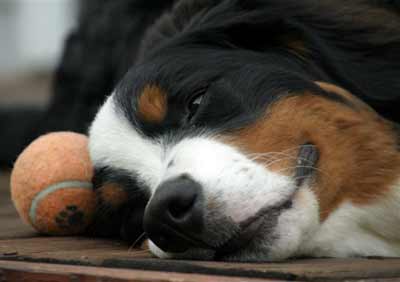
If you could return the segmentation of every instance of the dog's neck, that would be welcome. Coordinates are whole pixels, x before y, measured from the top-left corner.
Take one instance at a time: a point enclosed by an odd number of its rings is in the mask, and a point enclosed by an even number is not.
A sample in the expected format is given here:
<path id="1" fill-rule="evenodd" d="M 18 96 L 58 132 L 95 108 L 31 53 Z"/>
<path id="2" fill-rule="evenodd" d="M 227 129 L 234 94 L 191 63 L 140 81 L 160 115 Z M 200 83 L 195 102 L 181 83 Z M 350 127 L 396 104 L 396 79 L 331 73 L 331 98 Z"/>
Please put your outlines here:
<path id="1" fill-rule="evenodd" d="M 309 255 L 322 257 L 335 255 L 339 257 L 356 256 L 381 256 L 396 257 L 400 252 L 400 231 L 398 227 L 400 224 L 400 170 L 399 177 L 396 184 L 392 186 L 388 193 L 385 194 L 375 201 L 365 205 L 358 205 L 348 201 L 342 203 L 320 226 L 315 233 L 304 242 L 297 253 L 300 255 Z"/>

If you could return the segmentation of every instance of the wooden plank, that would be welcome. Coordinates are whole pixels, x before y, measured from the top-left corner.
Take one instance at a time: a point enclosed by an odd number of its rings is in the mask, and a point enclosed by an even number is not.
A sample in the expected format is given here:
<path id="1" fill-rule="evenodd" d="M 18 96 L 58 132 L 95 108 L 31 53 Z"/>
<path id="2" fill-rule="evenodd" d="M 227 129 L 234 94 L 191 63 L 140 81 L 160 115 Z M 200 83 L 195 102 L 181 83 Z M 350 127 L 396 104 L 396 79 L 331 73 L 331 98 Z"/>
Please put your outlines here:
<path id="1" fill-rule="evenodd" d="M 48 282 L 52 281 L 65 282 L 97 282 L 101 281 L 118 282 L 132 281 L 139 282 L 191 282 L 212 282 L 216 281 L 221 282 L 270 282 L 279 280 L 263 279 L 258 279 L 242 277 L 227 277 L 211 275 L 191 274 L 135 270 L 125 270 L 109 268 L 90 267 L 48 264 L 42 263 L 8 262 L 0 261 L 0 281 L 5 282 Z"/>
<path id="2" fill-rule="evenodd" d="M 103 264 L 104 266 L 130 268 L 137 268 L 159 270 L 166 270 L 182 272 L 218 274 L 224 275 L 274 278 L 291 280 L 322 281 L 336 281 L 366 279 L 375 279 L 394 278 L 400 281 L 400 259 L 315 259 L 293 260 L 277 263 L 237 263 L 215 262 L 187 261 L 166 260 L 158 261 L 154 259 L 138 260 L 140 259 L 128 259 L 115 259 L 112 261 L 106 260 Z"/>
<path id="3" fill-rule="evenodd" d="M 151 257 L 147 251 L 133 250 L 128 249 L 130 246 L 118 240 L 111 240 L 80 237 L 36 237 L 34 238 L 16 239 L 0 240 L 0 258 L 7 259 L 21 259 L 47 261 L 58 261 L 83 264 L 98 265 L 102 264 L 104 260 L 109 259 L 126 257 L 131 258 L 142 258 Z"/>
<path id="4" fill-rule="evenodd" d="M 215 275 L 278 279 L 320 281 L 350 279 L 400 279 L 400 259 L 329 259 L 295 260 L 278 263 L 234 263 L 164 260 L 154 259 L 146 250 L 129 250 L 129 246 L 122 242 L 114 240 L 106 240 L 84 237 L 38 237 L 31 228 L 23 224 L 16 213 L 9 197 L 8 176 L 4 173 L 0 180 L 0 260 L 15 261 L 49 262 L 62 264 L 87 265 L 126 269 L 136 269 L 185 273 L 195 273 L 207 275 Z"/>
<path id="5" fill-rule="evenodd" d="M 216 262 L 168 260 L 153 259 L 147 251 L 139 250 L 128 251 L 129 246 L 119 241 L 72 237 L 39 237 L 28 239 L 0 240 L 0 256 L 1 260 L 25 261 L 61 263 L 97 266 L 126 269 L 136 269 L 173 272 L 245 277 L 296 280 L 323 281 L 349 279 L 379 279 L 400 278 L 400 259 L 382 259 L 376 258 L 366 259 L 312 259 L 292 260 L 279 263 L 238 263 Z"/>

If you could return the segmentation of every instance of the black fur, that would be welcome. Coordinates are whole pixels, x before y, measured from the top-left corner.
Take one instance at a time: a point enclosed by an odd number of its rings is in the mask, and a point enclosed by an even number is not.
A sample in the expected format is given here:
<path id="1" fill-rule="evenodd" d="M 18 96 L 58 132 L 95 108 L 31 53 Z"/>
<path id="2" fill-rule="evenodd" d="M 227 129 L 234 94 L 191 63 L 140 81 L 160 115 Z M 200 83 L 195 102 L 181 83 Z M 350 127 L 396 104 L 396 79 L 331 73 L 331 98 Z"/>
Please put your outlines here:
<path id="1" fill-rule="evenodd" d="M 125 76 L 116 91 L 120 107 L 129 120 L 146 135 L 153 136 L 177 129 L 187 131 L 187 127 L 198 127 L 205 126 L 220 130 L 240 127 L 256 119 L 266 106 L 284 93 L 301 93 L 307 90 L 322 95 L 321 91 L 316 90 L 313 81 L 321 80 L 338 85 L 348 90 L 369 104 L 385 117 L 398 123 L 400 116 L 397 109 L 400 99 L 400 82 L 397 76 L 400 70 L 400 18 L 395 9 L 386 9 L 387 2 L 359 1 L 342 1 L 343 8 L 335 1 L 279 1 L 273 0 L 251 1 L 197 1 L 180 1 L 171 12 L 166 14 L 147 32 L 141 48 L 141 55 L 136 66 Z M 168 93 L 168 114 L 162 124 L 149 124 L 135 116 L 136 108 L 135 99 L 147 84 L 156 84 Z M 188 103 L 198 94 L 199 90 L 205 91 L 205 98 L 197 114 L 189 120 Z M 291 50 L 290 41 L 299 41 L 305 51 Z M 326 97 L 351 104 L 333 93 L 323 93 Z"/>
<path id="2" fill-rule="evenodd" d="M 131 172 L 109 168 L 110 167 L 102 167 L 100 168 L 95 168 L 95 175 L 92 180 L 95 193 L 104 185 L 108 183 L 118 185 L 127 192 L 128 197 L 124 203 L 117 207 L 109 204 L 103 197 L 99 196 L 96 197 L 97 202 L 96 207 L 96 218 L 88 229 L 88 234 L 105 237 L 121 237 L 127 241 L 133 242 L 143 234 L 142 221 L 145 206 L 150 196 L 145 191 L 144 186 L 138 184 L 135 177 L 133 177 Z"/>

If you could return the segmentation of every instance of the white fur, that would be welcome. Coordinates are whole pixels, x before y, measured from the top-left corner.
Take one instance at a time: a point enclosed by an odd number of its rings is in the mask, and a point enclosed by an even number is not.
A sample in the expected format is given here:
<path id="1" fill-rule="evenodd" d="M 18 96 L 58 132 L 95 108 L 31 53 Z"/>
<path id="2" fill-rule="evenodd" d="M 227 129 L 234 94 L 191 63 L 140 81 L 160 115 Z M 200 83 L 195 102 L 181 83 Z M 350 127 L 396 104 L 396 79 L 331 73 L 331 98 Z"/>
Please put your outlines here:
<path id="1" fill-rule="evenodd" d="M 298 253 L 302 245 L 305 242 L 309 241 L 315 233 L 319 225 L 319 210 L 318 201 L 308 185 L 303 185 L 293 198 L 293 205 L 291 209 L 285 211 L 279 216 L 278 223 L 275 229 L 275 233 L 277 240 L 274 241 L 270 250 L 268 259 L 273 260 L 282 260 Z"/>
<path id="2" fill-rule="evenodd" d="M 214 256 L 215 252 L 211 250 L 199 249 L 189 249 L 189 250 L 182 253 L 171 253 L 165 252 L 162 250 L 150 240 L 148 242 L 149 250 L 156 256 L 163 259 L 191 259 L 195 258 L 205 260 L 211 260 Z"/>
<path id="3" fill-rule="evenodd" d="M 148 242 L 149 250 L 156 256 L 163 259 L 169 259 L 173 257 L 173 255 L 169 253 L 163 251 L 149 239 Z"/>
<path id="4" fill-rule="evenodd" d="M 399 230 L 400 222 L 400 185 L 397 185 L 386 195 L 382 199 L 374 200 L 369 204 L 365 205 L 357 205 L 348 201 L 344 203 L 325 220 L 312 238 L 304 242 L 300 253 L 316 256 L 331 256 L 335 257 L 362 256 L 400 256 L 400 234 Z"/>
<path id="5" fill-rule="evenodd" d="M 173 159 L 173 164 L 167 171 L 164 179 L 172 178 L 186 173 L 202 185 L 206 199 L 212 199 L 222 204 L 224 213 L 231 218 L 235 222 L 239 223 L 254 215 L 262 208 L 280 204 L 287 200 L 294 191 L 295 186 L 292 180 L 288 177 L 270 171 L 263 166 L 250 160 L 234 148 L 230 146 L 209 138 L 201 137 L 185 139 L 174 147 L 168 155 L 167 159 Z"/>
<path id="6" fill-rule="evenodd" d="M 207 137 L 197 137 L 182 140 L 168 152 L 165 163 L 172 163 L 163 176 L 163 181 L 177 177 L 183 174 L 187 174 L 202 185 L 206 201 L 213 201 L 219 203 L 220 211 L 226 216 L 231 218 L 234 222 L 239 223 L 256 214 L 260 209 L 281 204 L 291 197 L 296 188 L 294 182 L 288 177 L 270 171 L 263 166 L 252 161 L 232 147 Z M 149 247 L 154 254 L 161 258 L 188 258 L 195 257 L 204 259 L 208 257 L 212 258 L 212 253 L 199 250 L 190 250 L 182 254 L 174 254 L 163 252 L 150 240 Z"/>
<path id="7" fill-rule="evenodd" d="M 160 183 L 162 171 L 163 150 L 160 144 L 144 137 L 131 125 L 121 113 L 117 113 L 112 96 L 110 96 L 97 114 L 95 119 L 90 129 L 89 149 L 92 160 L 95 165 L 106 165 L 118 169 L 123 169 L 128 172 L 132 172 L 134 176 L 138 176 L 139 180 L 151 188 L 155 188 Z"/>

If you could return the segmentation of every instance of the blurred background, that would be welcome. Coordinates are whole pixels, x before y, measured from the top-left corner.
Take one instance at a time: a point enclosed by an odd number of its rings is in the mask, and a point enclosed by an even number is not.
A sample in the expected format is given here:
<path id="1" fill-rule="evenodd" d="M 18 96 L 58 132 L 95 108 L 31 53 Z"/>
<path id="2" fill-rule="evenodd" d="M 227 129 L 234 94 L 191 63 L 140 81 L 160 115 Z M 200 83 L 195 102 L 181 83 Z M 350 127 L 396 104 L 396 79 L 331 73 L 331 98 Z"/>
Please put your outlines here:
<path id="1" fill-rule="evenodd" d="M 52 73 L 60 58 L 64 41 L 69 31 L 73 29 L 76 24 L 78 11 L 78 0 L 0 0 L 0 107 L 27 106 L 31 105 L 44 107 L 49 100 L 51 89 Z M 0 188 L 8 188 L 8 181 L 9 171 L 0 168 Z M 0 206 L 2 201 L 0 196 Z"/>
<path id="2" fill-rule="evenodd" d="M 1 41 L 0 48 L 0 105 L 5 105 L 17 103 L 31 103 L 44 104 L 48 95 L 48 84 L 52 71 L 59 59 L 66 34 L 74 27 L 77 17 L 77 0 L 0 0 L 0 35 Z"/>

